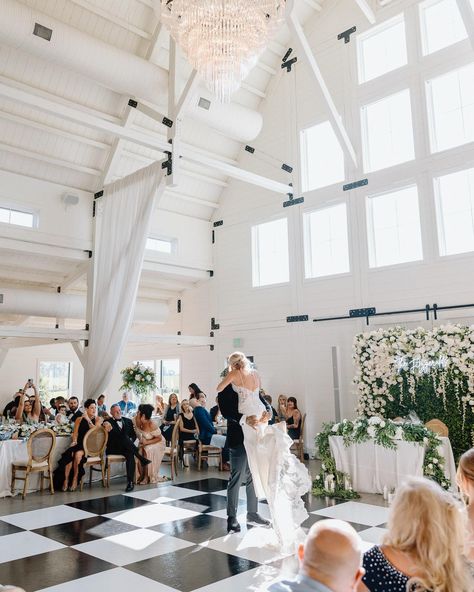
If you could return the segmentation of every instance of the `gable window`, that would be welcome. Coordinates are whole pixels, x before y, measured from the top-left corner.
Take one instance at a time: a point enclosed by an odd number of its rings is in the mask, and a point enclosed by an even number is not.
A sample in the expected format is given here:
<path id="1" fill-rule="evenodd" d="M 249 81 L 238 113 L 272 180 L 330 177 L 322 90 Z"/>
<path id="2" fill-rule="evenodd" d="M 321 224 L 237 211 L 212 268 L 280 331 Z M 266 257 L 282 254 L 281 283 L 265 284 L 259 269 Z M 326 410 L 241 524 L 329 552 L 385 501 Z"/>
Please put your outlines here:
<path id="1" fill-rule="evenodd" d="M 474 140 L 474 62 L 472 64 L 427 81 L 427 91 L 428 109 L 430 124 L 431 151 L 435 152 L 447 149 L 470 142 Z"/>
<path id="2" fill-rule="evenodd" d="M 345 203 L 338 204 L 323 208 L 304 214 L 303 218 L 304 230 L 305 260 L 305 278 L 314 278 L 350 272 L 347 220 L 347 208 Z"/>
<path id="3" fill-rule="evenodd" d="M 409 89 L 399 92 L 362 107 L 361 113 L 364 165 L 365 172 L 378 170 L 414 159 L 414 144 L 410 96 Z"/>
<path id="4" fill-rule="evenodd" d="M 61 396 L 68 398 L 71 393 L 71 383 L 72 363 L 63 361 L 39 361 L 39 389 L 43 402 L 49 402 L 50 398 Z"/>
<path id="5" fill-rule="evenodd" d="M 407 64 L 407 51 L 405 33 L 405 22 L 402 14 L 395 18 L 369 30 L 368 32 L 358 36 L 357 41 L 358 59 L 359 81 L 363 83 L 401 67 Z"/>
<path id="6" fill-rule="evenodd" d="M 308 191 L 343 181 L 345 177 L 344 168 L 344 155 L 333 129 L 329 121 L 321 123 L 305 129 L 301 130 L 300 135 L 301 164 L 302 172 L 302 187 L 303 191 Z"/>
<path id="7" fill-rule="evenodd" d="M 417 186 L 413 185 L 396 191 L 367 197 L 367 208 L 366 212 L 367 218 L 369 257 L 369 264 L 371 268 L 399 264 L 423 259 Z"/>
<path id="8" fill-rule="evenodd" d="M 424 55 L 430 54 L 467 38 L 467 34 L 456 0 L 427 0 L 419 5 L 420 14 L 422 45 Z"/>
<path id="9" fill-rule="evenodd" d="M 252 286 L 256 287 L 289 282 L 289 263 L 288 240 L 288 229 L 287 218 L 283 218 L 277 220 L 257 225 L 252 227 Z"/>
<path id="10" fill-rule="evenodd" d="M 434 182 L 438 230 L 440 254 L 444 256 L 474 251 L 474 168 L 471 168 L 435 178 Z"/>
<path id="11" fill-rule="evenodd" d="M 8 224 L 32 228 L 36 227 L 36 218 L 34 214 L 30 212 L 8 207 L 4 206 L 0 206 L 0 222 Z"/>

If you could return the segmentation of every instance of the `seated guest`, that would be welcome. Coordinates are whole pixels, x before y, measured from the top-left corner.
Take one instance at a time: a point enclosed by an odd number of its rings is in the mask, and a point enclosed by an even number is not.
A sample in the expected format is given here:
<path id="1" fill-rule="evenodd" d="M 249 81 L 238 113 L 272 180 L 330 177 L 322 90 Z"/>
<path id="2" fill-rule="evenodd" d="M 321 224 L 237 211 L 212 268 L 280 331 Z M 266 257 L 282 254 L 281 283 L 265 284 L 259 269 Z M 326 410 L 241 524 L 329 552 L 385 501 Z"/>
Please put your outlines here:
<path id="1" fill-rule="evenodd" d="M 62 396 L 59 396 L 55 398 L 55 408 L 56 410 L 60 408 L 58 407 L 63 404 L 67 405 L 67 403 L 66 399 Z M 68 406 L 68 410 L 69 412 L 69 408 Z"/>
<path id="2" fill-rule="evenodd" d="M 361 565 L 362 555 L 361 539 L 353 528 L 345 521 L 328 519 L 316 523 L 311 527 L 304 544 L 299 547 L 298 552 L 300 567 L 298 575 L 293 580 L 284 580 L 274 583 L 268 588 L 268 592 L 352 592 L 356 590 L 364 571 Z"/>
<path id="3" fill-rule="evenodd" d="M 181 403 L 181 411 L 178 418 L 179 442 L 179 457 L 185 467 L 189 466 L 186 462 L 183 453 L 183 442 L 191 440 L 195 441 L 195 437 L 199 432 L 199 428 L 193 414 L 193 411 L 189 404 L 189 401 L 185 399 Z"/>
<path id="4" fill-rule="evenodd" d="M 468 520 L 468 557 L 472 564 L 474 564 L 474 448 L 471 448 L 460 457 L 457 475 L 457 482 L 460 489 L 466 498 L 468 504 L 467 508 Z"/>
<path id="5" fill-rule="evenodd" d="M 119 406 L 121 410 L 122 415 L 128 415 L 129 413 L 133 413 L 137 411 L 137 406 L 135 402 L 131 401 L 129 398 L 129 393 L 125 391 L 122 395 L 122 400 L 117 403 Z"/>
<path id="6" fill-rule="evenodd" d="M 71 396 L 68 401 L 67 406 L 68 404 L 68 410 L 67 414 L 70 422 L 74 423 L 77 419 L 83 415 L 83 412 L 79 408 L 79 400 L 77 396 Z"/>
<path id="7" fill-rule="evenodd" d="M 278 398 L 277 409 L 278 421 L 285 421 L 286 419 L 287 407 L 286 409 L 287 403 L 287 399 L 286 395 L 280 394 Z"/>
<path id="8" fill-rule="evenodd" d="M 264 394 L 263 397 L 267 402 L 271 408 L 272 413 L 272 417 L 268 422 L 269 425 L 272 425 L 277 421 L 278 417 L 277 411 L 273 408 L 272 403 L 272 398 L 270 395 Z"/>
<path id="9" fill-rule="evenodd" d="M 295 397 L 288 397 L 287 401 L 286 410 L 286 415 L 285 419 L 287 426 L 287 430 L 288 434 L 292 440 L 296 440 L 300 438 L 301 430 L 301 414 L 299 410 L 297 405 L 297 401 Z"/>
<path id="10" fill-rule="evenodd" d="M 51 398 L 49 402 L 50 407 L 49 408 L 50 414 L 51 416 L 55 416 L 58 410 L 58 409 L 56 405 L 56 398 Z"/>
<path id="11" fill-rule="evenodd" d="M 29 381 L 25 386 L 18 405 L 15 416 L 15 420 L 19 422 L 39 422 L 41 411 L 41 404 L 40 397 L 35 385 Z M 26 392 L 31 387 L 34 391 L 34 396 L 30 399 L 26 393 Z"/>
<path id="12" fill-rule="evenodd" d="M 105 396 L 106 395 L 102 394 L 98 397 L 97 402 L 97 408 L 98 414 L 99 416 L 103 416 L 107 411 L 105 403 Z"/>
<path id="13" fill-rule="evenodd" d="M 84 404 L 85 412 L 83 416 L 77 418 L 75 422 L 71 445 L 62 455 L 59 461 L 58 466 L 54 472 L 54 483 L 55 489 L 62 489 L 62 491 L 75 491 L 79 482 L 84 474 L 84 464 L 86 460 L 83 444 L 84 438 L 86 434 L 89 430 L 102 423 L 102 419 L 97 417 L 96 412 L 96 402 L 92 399 L 87 399 Z"/>
<path id="14" fill-rule="evenodd" d="M 20 401 L 20 398 L 23 393 L 23 389 L 19 389 L 13 396 L 13 400 L 8 403 L 5 407 L 2 415 L 7 418 L 14 418 Z"/>
<path id="15" fill-rule="evenodd" d="M 151 462 L 146 466 L 139 465 L 139 484 L 159 483 L 170 479 L 159 474 L 161 464 L 165 451 L 166 446 L 165 441 L 158 426 L 151 418 L 153 411 L 153 406 L 149 404 L 141 404 L 133 421 L 135 430 L 139 441 L 139 452 Z"/>
<path id="16" fill-rule="evenodd" d="M 422 478 L 409 478 L 398 490 L 391 508 L 388 523 L 388 531 L 381 546 L 374 546 L 364 554 L 363 565 L 366 572 L 357 591 L 362 592 L 402 592 L 415 590 L 445 592 L 472 592 L 474 584 L 468 570 L 468 561 L 465 555 L 466 543 L 466 515 L 462 506 L 450 493 L 445 491 L 433 481 Z"/>
<path id="17" fill-rule="evenodd" d="M 226 436 L 220 435 L 216 433 L 216 429 L 214 426 L 209 412 L 206 408 L 206 394 L 200 393 L 198 400 L 198 404 L 194 410 L 194 417 L 198 425 L 199 431 L 199 439 L 203 444 L 215 446 L 219 448 L 225 448 Z"/>
<path id="18" fill-rule="evenodd" d="M 61 404 L 63 405 L 60 405 L 54 418 L 55 423 L 61 425 L 69 423 L 69 419 L 67 415 L 68 408 L 65 404 Z"/>
<path id="19" fill-rule="evenodd" d="M 216 395 L 216 400 L 215 398 L 216 404 L 210 410 L 210 415 L 213 423 L 214 421 L 214 424 L 217 420 L 217 416 L 221 415 L 220 410 L 218 404 L 218 398 Z"/>
<path id="20" fill-rule="evenodd" d="M 169 397 L 168 403 L 161 426 L 161 431 L 166 440 L 167 444 L 171 441 L 173 430 L 175 425 L 180 411 L 179 407 L 179 403 L 177 394 L 171 393 Z"/>
<path id="21" fill-rule="evenodd" d="M 127 483 L 126 492 L 130 492 L 134 489 L 135 473 L 135 456 L 144 467 L 151 462 L 141 454 L 135 444 L 137 438 L 134 426 L 131 420 L 122 416 L 122 411 L 118 403 L 111 406 L 110 411 L 111 417 L 104 420 L 104 427 L 108 433 L 107 449 L 106 450 L 107 454 L 114 454 L 123 455 L 126 460 Z"/>
<path id="22" fill-rule="evenodd" d="M 163 416 L 165 407 L 163 397 L 161 394 L 156 394 L 155 399 L 155 403 L 154 414 L 159 416 Z"/>
<path id="23" fill-rule="evenodd" d="M 199 396 L 202 392 L 201 390 L 196 383 L 191 383 L 188 387 L 188 388 L 190 395 L 188 400 L 191 407 L 193 409 L 197 406 L 198 402 L 198 398 Z"/>

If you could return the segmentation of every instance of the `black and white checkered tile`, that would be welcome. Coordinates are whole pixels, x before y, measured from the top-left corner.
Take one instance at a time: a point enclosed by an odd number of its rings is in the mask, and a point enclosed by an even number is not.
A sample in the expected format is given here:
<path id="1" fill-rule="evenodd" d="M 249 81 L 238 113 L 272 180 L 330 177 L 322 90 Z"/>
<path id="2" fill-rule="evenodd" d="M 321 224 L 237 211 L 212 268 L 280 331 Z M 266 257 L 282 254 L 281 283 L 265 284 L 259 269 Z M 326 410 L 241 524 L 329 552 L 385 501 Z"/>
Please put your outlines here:
<path id="1" fill-rule="evenodd" d="M 282 558 L 270 544 L 271 530 L 259 528 L 243 528 L 241 533 L 226 535 L 226 480 L 212 478 L 175 485 L 164 485 L 131 493 L 93 499 L 0 517 L 0 583 L 20 585 L 28 592 L 43 590 L 50 592 L 102 592 L 106 590 L 152 592 L 221 592 L 223 583 L 230 590 L 255 590 L 283 574 L 288 575 L 297 570 L 296 558 Z M 354 526 L 369 546 L 380 541 L 387 518 L 387 508 L 356 502 L 348 502 L 327 506 L 324 500 L 311 497 L 306 503 L 310 516 L 303 526 L 309 528 L 314 522 L 329 517 L 347 520 Z M 240 523 L 244 526 L 246 509 L 244 488 L 242 491 Z M 259 512 L 268 518 L 268 507 L 262 503 Z"/>

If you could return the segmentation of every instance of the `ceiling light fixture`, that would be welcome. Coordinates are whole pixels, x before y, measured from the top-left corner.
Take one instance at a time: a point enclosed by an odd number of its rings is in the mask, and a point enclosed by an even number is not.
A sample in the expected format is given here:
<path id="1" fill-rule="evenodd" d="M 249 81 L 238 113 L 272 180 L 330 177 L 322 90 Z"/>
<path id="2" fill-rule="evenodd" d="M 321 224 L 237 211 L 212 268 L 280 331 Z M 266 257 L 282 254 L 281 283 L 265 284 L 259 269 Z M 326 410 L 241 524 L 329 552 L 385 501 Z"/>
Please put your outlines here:
<path id="1" fill-rule="evenodd" d="M 162 21 L 191 64 L 204 81 L 211 92 L 222 102 L 229 102 L 231 96 L 239 87 L 278 28 L 284 22 L 285 0 L 160 0 Z"/>

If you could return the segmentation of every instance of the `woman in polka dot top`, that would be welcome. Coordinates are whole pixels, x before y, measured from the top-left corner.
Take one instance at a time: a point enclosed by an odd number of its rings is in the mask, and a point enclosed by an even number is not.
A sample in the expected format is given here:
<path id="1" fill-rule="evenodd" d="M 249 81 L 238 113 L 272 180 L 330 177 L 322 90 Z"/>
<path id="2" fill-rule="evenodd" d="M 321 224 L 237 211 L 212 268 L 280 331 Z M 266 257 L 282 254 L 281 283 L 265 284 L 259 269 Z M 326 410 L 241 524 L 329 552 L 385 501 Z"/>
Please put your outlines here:
<path id="1" fill-rule="evenodd" d="M 424 591 L 439 592 L 473 592 L 474 584 L 465 554 L 467 532 L 465 511 L 461 504 L 449 493 L 440 488 L 435 482 L 420 478 L 410 478 L 399 489 L 391 509 L 388 525 L 388 532 L 381 546 L 375 546 L 364 554 L 363 565 L 366 571 L 357 592 L 420 592 Z"/>

